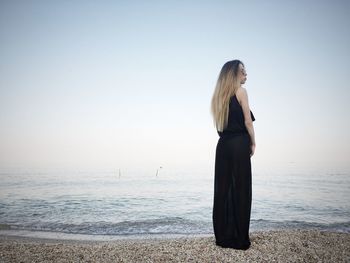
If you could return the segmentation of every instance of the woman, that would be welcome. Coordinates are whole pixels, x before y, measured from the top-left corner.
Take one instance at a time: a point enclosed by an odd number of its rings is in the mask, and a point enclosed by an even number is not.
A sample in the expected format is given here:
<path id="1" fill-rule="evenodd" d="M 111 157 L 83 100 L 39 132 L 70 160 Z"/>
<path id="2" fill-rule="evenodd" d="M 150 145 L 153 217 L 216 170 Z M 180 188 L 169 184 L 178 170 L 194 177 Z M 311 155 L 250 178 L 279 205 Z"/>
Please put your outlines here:
<path id="1" fill-rule="evenodd" d="M 255 137 L 253 123 L 255 120 L 254 116 L 249 107 L 247 91 L 241 85 L 246 82 L 247 76 L 244 65 L 240 60 L 232 60 L 224 64 L 220 72 L 212 99 L 211 104 L 211 111 L 217 131 L 220 137 L 216 147 L 214 188 L 213 221 L 214 232 L 217 246 L 226 247 L 245 250 L 249 248 L 251 244 L 249 237 L 249 229 L 251 209 L 252 193 L 252 185 L 251 162 L 250 157 L 255 153 Z"/>

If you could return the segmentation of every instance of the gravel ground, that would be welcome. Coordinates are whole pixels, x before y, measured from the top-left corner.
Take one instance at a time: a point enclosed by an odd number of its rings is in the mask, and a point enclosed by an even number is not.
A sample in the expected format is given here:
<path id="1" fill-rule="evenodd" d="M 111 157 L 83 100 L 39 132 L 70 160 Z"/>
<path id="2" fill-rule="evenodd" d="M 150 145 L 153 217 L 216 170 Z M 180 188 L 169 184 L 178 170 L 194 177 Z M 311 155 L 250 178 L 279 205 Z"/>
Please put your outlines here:
<path id="1" fill-rule="evenodd" d="M 350 233 L 326 232 L 315 230 L 274 230 L 272 231 L 258 231 L 250 233 L 251 247 L 246 251 L 229 248 L 223 248 L 216 246 L 214 237 L 186 237 L 167 239 L 151 239 L 104 241 L 50 240 L 8 236 L 0 235 L 0 262 L 270 262 L 350 262 Z"/>

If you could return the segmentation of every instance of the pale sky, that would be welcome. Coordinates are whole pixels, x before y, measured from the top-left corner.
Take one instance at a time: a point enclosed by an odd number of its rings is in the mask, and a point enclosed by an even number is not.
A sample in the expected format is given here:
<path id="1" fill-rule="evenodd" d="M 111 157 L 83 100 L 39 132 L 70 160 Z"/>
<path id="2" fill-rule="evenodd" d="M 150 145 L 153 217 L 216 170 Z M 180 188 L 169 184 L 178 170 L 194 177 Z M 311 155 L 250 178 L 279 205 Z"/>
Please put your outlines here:
<path id="1" fill-rule="evenodd" d="M 350 1 L 103 1 L 2 1 L 0 8 L 0 169 L 20 168 L 25 169 L 133 169 L 146 170 L 161 166 L 165 169 L 190 170 L 212 174 L 214 167 L 215 149 L 218 138 L 210 112 L 210 101 L 220 69 L 227 60 L 240 59 L 245 63 L 248 79 L 244 86 L 248 92 L 250 107 L 255 116 L 256 152 L 252 158 L 253 170 L 258 171 L 280 169 L 306 169 L 312 167 L 321 169 L 350 171 L 350 93 L 349 89 L 350 63 Z"/>

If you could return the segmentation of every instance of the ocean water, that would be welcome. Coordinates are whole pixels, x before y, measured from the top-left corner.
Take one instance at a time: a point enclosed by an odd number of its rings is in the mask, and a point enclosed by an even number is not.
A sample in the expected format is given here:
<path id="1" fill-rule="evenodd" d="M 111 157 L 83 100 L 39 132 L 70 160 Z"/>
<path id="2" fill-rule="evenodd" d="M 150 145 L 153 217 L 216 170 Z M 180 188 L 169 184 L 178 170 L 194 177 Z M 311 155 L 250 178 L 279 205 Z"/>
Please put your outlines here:
<path id="1" fill-rule="evenodd" d="M 209 173 L 168 172 L 160 170 L 157 176 L 153 173 L 98 172 L 0 172 L 0 233 L 21 236 L 87 239 L 113 239 L 141 237 L 188 235 L 213 235 L 212 218 L 213 190 L 214 176 Z M 250 231 L 277 229 L 317 229 L 328 231 L 350 232 L 350 182 L 349 173 L 320 173 L 281 173 L 277 174 L 265 173 L 253 173 L 252 211 L 250 225 Z"/>

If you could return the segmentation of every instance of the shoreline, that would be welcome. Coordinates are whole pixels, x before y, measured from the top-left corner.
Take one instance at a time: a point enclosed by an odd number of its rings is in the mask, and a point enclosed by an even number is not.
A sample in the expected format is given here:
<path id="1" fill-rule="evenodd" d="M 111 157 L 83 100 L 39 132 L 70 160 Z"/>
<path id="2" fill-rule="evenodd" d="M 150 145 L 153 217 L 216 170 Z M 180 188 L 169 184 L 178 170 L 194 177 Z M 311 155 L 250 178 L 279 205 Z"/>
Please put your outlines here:
<path id="1" fill-rule="evenodd" d="M 164 234 L 156 233 L 120 235 L 96 234 L 83 234 L 59 232 L 52 231 L 34 230 L 12 229 L 0 229 L 0 241 L 4 239 L 15 239 L 36 241 L 51 242 L 78 242 L 97 243 L 119 241 L 135 241 L 142 240 L 146 241 L 175 239 L 182 238 L 193 238 L 210 237 L 214 236 L 214 233 L 198 234 Z M 330 229 L 304 228 L 276 228 L 274 229 L 270 229 L 250 230 L 248 234 L 253 235 L 256 233 L 277 232 L 314 231 L 330 233 L 341 233 L 350 235 L 350 232 L 346 231 Z"/>
<path id="2" fill-rule="evenodd" d="M 85 262 L 186 262 L 190 261 L 201 262 L 244 262 L 248 261 L 259 262 L 269 262 L 273 261 L 284 262 L 350 262 L 350 233 L 335 232 L 315 230 L 297 229 L 293 230 L 279 230 L 255 231 L 250 233 L 251 247 L 245 251 L 219 247 L 215 245 L 215 236 L 200 236 L 157 238 L 142 238 L 99 241 L 95 240 L 53 239 L 0 235 L 0 256 L 3 262 L 30 262 L 34 261 Z"/>
<path id="3" fill-rule="evenodd" d="M 205 238 L 214 236 L 214 233 L 189 234 L 171 234 L 159 233 L 137 234 L 122 235 L 84 234 L 70 233 L 49 231 L 35 230 L 9 229 L 0 229 L 0 240 L 6 239 L 11 240 L 28 240 L 32 241 L 53 242 L 79 243 L 79 242 L 88 244 L 92 243 L 96 243 L 120 241 L 137 241 L 168 240 L 182 238 Z M 346 231 L 330 229 L 304 228 L 276 228 L 274 229 L 270 229 L 250 230 L 249 234 L 252 235 L 258 233 L 292 231 L 313 231 L 335 233 L 341 233 L 350 235 L 350 232 Z"/>

